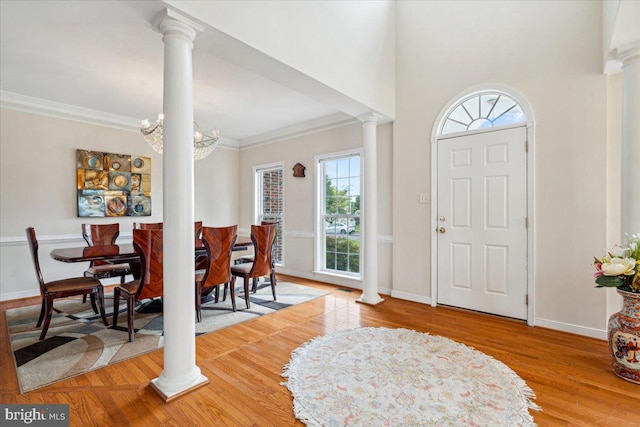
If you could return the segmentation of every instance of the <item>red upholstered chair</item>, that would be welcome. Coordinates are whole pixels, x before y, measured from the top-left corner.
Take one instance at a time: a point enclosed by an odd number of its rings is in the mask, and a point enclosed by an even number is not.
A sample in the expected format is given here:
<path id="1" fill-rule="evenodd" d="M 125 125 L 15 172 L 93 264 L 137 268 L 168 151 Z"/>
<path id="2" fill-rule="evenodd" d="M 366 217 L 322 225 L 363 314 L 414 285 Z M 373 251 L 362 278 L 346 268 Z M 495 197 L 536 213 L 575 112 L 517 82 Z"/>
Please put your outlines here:
<path id="1" fill-rule="evenodd" d="M 196 309 L 197 321 L 201 322 L 201 298 L 204 293 L 205 295 L 215 288 L 215 301 L 218 302 L 219 286 L 228 284 L 231 280 L 231 275 L 230 271 L 232 250 L 237 236 L 237 225 L 232 226 L 215 228 L 213 227 L 204 227 L 202 230 L 202 239 L 207 253 L 205 269 L 196 271 L 195 281 L 196 287 Z M 233 311 L 236 311 L 235 294 L 232 287 L 231 294 Z"/>
<path id="2" fill-rule="evenodd" d="M 113 224 L 82 224 L 82 234 L 89 247 L 110 246 L 114 246 L 119 234 L 119 223 Z M 115 277 L 120 277 L 120 283 L 123 284 L 126 276 L 133 274 L 128 263 L 113 264 L 103 261 L 91 261 L 89 268 L 84 273 L 85 277 L 94 277 L 100 279 Z M 98 255 L 104 252 L 99 249 L 87 249 L 85 251 L 85 255 L 93 254 Z M 105 250 L 107 254 L 117 253 L 117 246 L 114 253 L 113 248 Z"/>
<path id="3" fill-rule="evenodd" d="M 133 229 L 133 242 L 135 250 L 140 255 L 142 270 L 140 279 L 115 287 L 114 292 L 114 307 L 113 328 L 117 326 L 119 303 L 121 296 L 127 300 L 127 325 L 129 338 L 129 342 L 134 342 L 134 328 L 133 326 L 135 302 L 141 298 L 142 291 L 145 287 L 149 287 L 157 289 L 162 289 L 163 285 L 163 229 L 153 229 L 147 230 Z"/>
<path id="4" fill-rule="evenodd" d="M 249 279 L 258 278 L 264 276 L 270 276 L 272 292 L 274 300 L 276 300 L 276 293 L 275 289 L 276 283 L 275 278 L 275 274 L 272 263 L 272 247 L 275 236 L 276 225 L 273 224 L 269 225 L 251 225 L 251 237 L 254 247 L 254 259 L 252 263 L 245 263 L 232 266 L 231 271 L 232 276 L 231 287 L 233 293 L 236 277 L 242 277 L 244 282 L 244 290 L 247 309 L 250 308 L 249 293 Z"/>
<path id="5" fill-rule="evenodd" d="M 26 229 L 27 237 L 39 284 L 42 302 L 40 315 L 36 326 L 40 327 L 44 319 L 44 323 L 39 340 L 44 340 L 50 324 L 53 308 L 54 299 L 80 295 L 90 295 L 93 308 L 95 312 L 100 314 L 104 324 L 108 326 L 104 308 L 104 297 L 103 286 L 97 278 L 87 277 L 78 277 L 59 280 L 48 282 L 44 281 L 39 262 L 38 251 L 39 247 L 35 230 L 32 226 Z"/>

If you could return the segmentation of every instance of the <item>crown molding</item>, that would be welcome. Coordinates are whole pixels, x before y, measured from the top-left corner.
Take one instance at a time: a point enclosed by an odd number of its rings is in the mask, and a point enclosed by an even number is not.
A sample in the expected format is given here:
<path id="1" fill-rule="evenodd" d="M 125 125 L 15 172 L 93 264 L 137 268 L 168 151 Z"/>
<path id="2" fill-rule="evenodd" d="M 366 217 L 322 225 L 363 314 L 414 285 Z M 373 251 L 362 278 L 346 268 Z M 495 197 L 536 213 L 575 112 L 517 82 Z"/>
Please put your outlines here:
<path id="1" fill-rule="evenodd" d="M 355 124 L 361 122 L 356 118 L 343 113 L 337 113 L 330 115 L 285 127 L 280 129 L 240 140 L 240 149 L 252 148 L 260 145 L 269 144 L 318 132 Z"/>
<path id="2" fill-rule="evenodd" d="M 88 109 L 71 105 L 19 94 L 2 90 L 0 90 L 0 107 L 12 110 L 57 118 L 133 132 L 139 132 L 140 128 L 140 121 L 139 119 Z M 218 147 L 239 150 L 241 145 L 237 140 L 221 137 Z"/>
<path id="3" fill-rule="evenodd" d="M 37 114 L 108 127 L 129 131 L 139 131 L 140 121 L 132 118 L 66 104 L 29 96 L 19 94 L 2 90 L 0 93 L 0 107 L 24 112 Z"/>

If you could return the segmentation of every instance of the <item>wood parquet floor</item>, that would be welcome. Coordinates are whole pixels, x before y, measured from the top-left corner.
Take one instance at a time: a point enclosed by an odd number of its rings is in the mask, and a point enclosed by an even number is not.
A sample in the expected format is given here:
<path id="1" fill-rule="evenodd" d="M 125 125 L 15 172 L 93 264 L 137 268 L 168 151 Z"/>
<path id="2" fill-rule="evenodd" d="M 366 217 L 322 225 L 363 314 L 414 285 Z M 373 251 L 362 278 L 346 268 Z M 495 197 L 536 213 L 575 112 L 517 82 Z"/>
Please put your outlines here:
<path id="1" fill-rule="evenodd" d="M 332 294 L 262 317 L 198 337 L 196 342 L 197 364 L 210 382 L 205 386 L 166 404 L 149 385 L 150 380 L 159 376 L 163 368 L 163 351 L 159 350 L 24 394 L 20 394 L 8 342 L 5 313 L 8 308 L 39 303 L 39 298 L 0 302 L 1 379 L 0 403 L 70 404 L 70 426 L 303 426 L 293 415 L 291 394 L 281 383 L 281 373 L 293 350 L 316 336 L 347 328 L 373 326 L 407 328 L 444 336 L 471 346 L 505 363 L 524 379 L 537 395 L 536 402 L 544 411 L 532 413 L 538 426 L 640 426 L 640 386 L 621 380 L 613 374 L 606 342 L 538 327 L 528 327 L 525 322 L 442 306 L 434 307 L 384 296 L 386 302 L 374 307 L 355 303 L 361 292 L 297 278 L 280 278 L 328 290 Z"/>

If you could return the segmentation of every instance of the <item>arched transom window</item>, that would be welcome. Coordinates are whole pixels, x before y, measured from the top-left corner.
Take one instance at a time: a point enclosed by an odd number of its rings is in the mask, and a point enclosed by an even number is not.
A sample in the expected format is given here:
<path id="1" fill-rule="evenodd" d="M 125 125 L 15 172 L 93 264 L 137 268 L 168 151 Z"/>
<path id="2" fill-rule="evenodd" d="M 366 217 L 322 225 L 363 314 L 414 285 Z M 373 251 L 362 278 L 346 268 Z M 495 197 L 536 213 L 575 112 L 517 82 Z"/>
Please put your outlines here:
<path id="1" fill-rule="evenodd" d="M 464 99 L 453 108 L 442 124 L 441 135 L 515 124 L 526 122 L 526 118 L 520 106 L 514 99 L 509 96 L 499 92 L 483 92 Z"/>

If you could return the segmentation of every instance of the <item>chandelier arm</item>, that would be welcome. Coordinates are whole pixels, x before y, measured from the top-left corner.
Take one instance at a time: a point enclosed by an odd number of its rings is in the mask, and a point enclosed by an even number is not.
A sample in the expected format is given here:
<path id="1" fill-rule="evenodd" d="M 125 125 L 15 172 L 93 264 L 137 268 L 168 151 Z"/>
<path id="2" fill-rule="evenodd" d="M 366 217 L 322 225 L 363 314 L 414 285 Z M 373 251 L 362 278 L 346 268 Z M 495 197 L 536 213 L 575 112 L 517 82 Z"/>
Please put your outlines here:
<path id="1" fill-rule="evenodd" d="M 215 150 L 219 143 L 219 132 L 215 128 L 212 135 L 208 135 L 204 133 L 198 123 L 194 120 L 194 160 L 199 160 L 205 158 Z M 163 153 L 163 115 L 159 115 L 155 125 L 151 125 L 147 120 L 143 121 L 141 125 L 140 130 L 146 140 L 154 150 L 161 154 Z"/>

